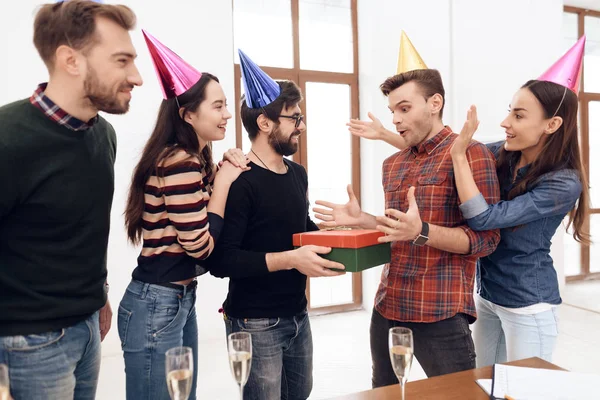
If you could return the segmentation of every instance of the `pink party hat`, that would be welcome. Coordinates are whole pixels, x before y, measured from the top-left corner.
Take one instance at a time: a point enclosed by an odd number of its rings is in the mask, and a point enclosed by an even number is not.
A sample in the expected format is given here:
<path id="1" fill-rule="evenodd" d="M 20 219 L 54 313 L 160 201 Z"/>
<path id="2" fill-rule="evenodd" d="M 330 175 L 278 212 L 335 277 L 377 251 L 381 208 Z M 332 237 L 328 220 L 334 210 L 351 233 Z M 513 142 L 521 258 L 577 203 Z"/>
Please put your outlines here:
<path id="1" fill-rule="evenodd" d="M 143 34 L 151 56 L 163 93 L 165 99 L 173 98 L 184 93 L 199 81 L 202 74 L 154 37 L 142 29 Z"/>
<path id="2" fill-rule="evenodd" d="M 573 91 L 576 94 L 578 94 L 583 60 L 586 36 L 584 35 L 555 63 L 544 73 L 537 79 L 539 80 L 552 82 L 566 87 Z"/>

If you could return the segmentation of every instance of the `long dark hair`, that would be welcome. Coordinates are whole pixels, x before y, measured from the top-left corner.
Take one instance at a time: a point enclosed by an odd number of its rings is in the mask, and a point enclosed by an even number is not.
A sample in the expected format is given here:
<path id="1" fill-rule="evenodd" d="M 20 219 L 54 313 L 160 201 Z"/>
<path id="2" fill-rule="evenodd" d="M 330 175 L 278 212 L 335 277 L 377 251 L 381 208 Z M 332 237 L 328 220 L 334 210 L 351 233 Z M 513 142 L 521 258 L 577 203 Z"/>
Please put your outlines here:
<path id="1" fill-rule="evenodd" d="M 127 201 L 125 213 L 125 224 L 129 240 L 134 244 L 139 244 L 142 234 L 142 222 L 145 205 L 144 190 L 147 181 L 153 174 L 158 176 L 157 170 L 160 163 L 181 149 L 199 158 L 206 176 L 212 174 L 213 166 L 211 144 L 207 144 L 200 152 L 200 144 L 197 134 L 191 125 L 184 121 L 182 117 L 187 112 L 195 112 L 205 98 L 205 88 L 211 80 L 219 82 L 218 78 L 211 74 L 204 72 L 198 82 L 188 90 L 176 98 L 163 100 L 160 106 L 156 123 L 153 131 L 144 148 L 141 158 L 134 171 Z M 183 110 L 180 117 L 180 106 Z"/>
<path id="2" fill-rule="evenodd" d="M 565 168 L 576 170 L 582 186 L 582 190 L 576 207 L 569 212 L 569 222 L 567 228 L 573 225 L 573 236 L 579 243 L 590 244 L 590 237 L 588 232 L 584 232 L 583 225 L 588 213 L 589 201 L 589 193 L 587 179 L 581 158 L 578 135 L 578 99 L 574 92 L 560 85 L 546 81 L 530 80 L 522 86 L 531 92 L 541 104 L 544 111 L 544 117 L 548 119 L 558 115 L 564 121 L 557 131 L 548 136 L 538 157 L 532 164 L 525 175 L 508 194 L 508 200 L 515 198 L 530 189 L 543 174 Z M 501 182 L 512 178 L 510 170 L 510 164 L 517 165 L 522 152 L 511 152 L 501 148 L 497 166 L 498 175 Z"/>

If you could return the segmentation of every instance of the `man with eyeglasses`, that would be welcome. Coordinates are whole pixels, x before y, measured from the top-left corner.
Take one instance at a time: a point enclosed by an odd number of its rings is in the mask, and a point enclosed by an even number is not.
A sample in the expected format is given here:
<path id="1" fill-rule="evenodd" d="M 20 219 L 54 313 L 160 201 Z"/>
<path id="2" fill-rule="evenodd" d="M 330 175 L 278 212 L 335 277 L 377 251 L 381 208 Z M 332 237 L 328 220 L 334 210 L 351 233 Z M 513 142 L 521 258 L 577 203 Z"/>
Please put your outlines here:
<path id="1" fill-rule="evenodd" d="M 245 89 L 241 111 L 242 121 L 252 143 L 252 147 L 248 155 L 251 169 L 243 174 L 232 184 L 227 201 L 224 224 L 221 235 L 209 260 L 211 273 L 218 277 L 230 277 L 229 292 L 223 306 L 226 334 L 243 331 L 251 333 L 253 350 L 250 377 L 244 389 L 245 400 L 308 399 L 312 389 L 312 337 L 307 311 L 307 299 L 305 295 L 307 276 L 336 276 L 342 274 L 329 268 L 344 269 L 343 265 L 319 257 L 332 249 L 318 246 L 304 246 L 294 250 L 292 243 L 292 234 L 320 229 L 308 217 L 307 174 L 302 166 L 285 158 L 298 151 L 299 137 L 306 129 L 299 105 L 302 95 L 297 85 L 290 81 L 273 81 L 241 52 L 240 57 Z"/>

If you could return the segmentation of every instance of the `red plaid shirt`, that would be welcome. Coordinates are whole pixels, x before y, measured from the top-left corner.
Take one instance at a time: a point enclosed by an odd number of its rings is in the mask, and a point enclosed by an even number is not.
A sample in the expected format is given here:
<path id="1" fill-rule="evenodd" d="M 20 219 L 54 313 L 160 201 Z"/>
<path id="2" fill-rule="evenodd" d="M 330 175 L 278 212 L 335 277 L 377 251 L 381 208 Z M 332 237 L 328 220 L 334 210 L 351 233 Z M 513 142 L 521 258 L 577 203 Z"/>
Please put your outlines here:
<path id="1" fill-rule="evenodd" d="M 64 110 L 57 105 L 48 97 L 44 94 L 48 83 L 41 83 L 34 92 L 30 98 L 30 103 L 41 110 L 46 116 L 59 124 L 64 126 L 74 131 L 81 131 L 89 129 L 98 119 L 97 115 L 94 118 L 87 122 L 82 121 L 70 115 Z"/>
<path id="2" fill-rule="evenodd" d="M 464 313 L 476 318 L 473 295 L 476 260 L 494 251 L 500 239 L 499 230 L 477 232 L 470 229 L 459 211 L 459 200 L 454 181 L 453 167 L 450 150 L 457 135 L 449 127 L 445 127 L 440 133 L 418 146 L 398 152 L 384 161 L 382 181 L 385 193 L 386 207 L 406 212 L 408 208 L 407 193 L 411 185 L 416 187 L 415 195 L 422 221 L 444 227 L 459 227 L 468 235 L 470 242 L 470 252 L 466 255 L 455 254 L 426 246 L 414 246 L 411 241 L 393 242 L 391 262 L 384 267 L 378 291 L 375 300 L 375 307 L 380 314 L 389 320 L 432 323 L 452 317 L 458 313 Z M 484 144 L 473 142 L 468 149 L 467 155 L 477 186 L 489 205 L 500 201 L 499 188 L 494 157 Z"/>

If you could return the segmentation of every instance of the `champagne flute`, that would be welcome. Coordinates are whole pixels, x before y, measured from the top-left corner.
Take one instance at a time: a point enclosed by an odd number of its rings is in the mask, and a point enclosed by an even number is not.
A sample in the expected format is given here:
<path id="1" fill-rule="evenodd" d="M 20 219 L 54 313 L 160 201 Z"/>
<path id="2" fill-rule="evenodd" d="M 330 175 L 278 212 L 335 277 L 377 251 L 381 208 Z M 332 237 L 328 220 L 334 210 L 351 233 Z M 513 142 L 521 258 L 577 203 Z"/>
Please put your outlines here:
<path id="1" fill-rule="evenodd" d="M 396 375 L 400 383 L 401 389 L 401 400 L 405 400 L 405 385 L 412 365 L 413 355 L 413 337 L 412 332 L 409 328 L 396 327 L 389 329 L 389 344 L 391 364 Z"/>
<path id="2" fill-rule="evenodd" d="M 233 333 L 228 336 L 228 349 L 231 372 L 236 382 L 240 388 L 240 400 L 243 400 L 243 392 L 244 386 L 247 382 L 251 368 L 252 352 L 252 342 L 250 333 L 244 332 L 239 332 L 237 333 Z"/>
<path id="3" fill-rule="evenodd" d="M 165 353 L 166 357 L 165 361 L 166 365 L 166 375 L 167 385 L 170 397 L 173 400 L 187 400 L 190 394 L 193 381 L 193 371 L 194 367 L 193 362 L 193 353 L 191 347 L 175 347 L 170 349 Z"/>
<path id="4" fill-rule="evenodd" d="M 0 400 L 11 400 L 10 391 L 8 368 L 6 364 L 0 364 Z"/>

